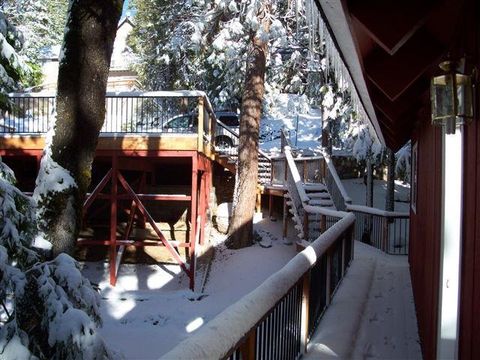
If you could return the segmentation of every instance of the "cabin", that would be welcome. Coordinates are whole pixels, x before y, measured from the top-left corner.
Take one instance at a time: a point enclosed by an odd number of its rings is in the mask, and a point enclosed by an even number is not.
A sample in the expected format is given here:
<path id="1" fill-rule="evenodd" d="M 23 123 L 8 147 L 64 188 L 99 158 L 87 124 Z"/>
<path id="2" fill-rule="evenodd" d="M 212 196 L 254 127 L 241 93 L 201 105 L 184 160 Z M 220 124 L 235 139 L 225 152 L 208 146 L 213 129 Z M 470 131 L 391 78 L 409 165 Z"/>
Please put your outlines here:
<path id="1" fill-rule="evenodd" d="M 357 92 L 380 141 L 395 151 L 408 141 L 412 141 L 412 182 L 409 238 L 409 261 L 422 350 L 425 359 L 444 358 L 480 359 L 480 220 L 480 136 L 478 78 L 480 51 L 479 2 L 474 0 L 412 1 L 398 1 L 316 0 L 315 3 L 325 21 L 353 81 Z M 453 100 L 443 97 L 438 92 L 442 85 L 444 91 L 455 91 Z M 446 76 L 456 80 L 449 87 L 440 81 Z M 454 112 L 455 109 L 471 108 L 473 103 L 473 114 Z M 442 107 L 450 103 L 451 112 Z M 444 117 L 437 116 L 432 125 L 432 113 Z M 445 68 L 445 61 L 450 61 L 450 69 Z M 438 67 L 443 62 L 444 72 Z"/>

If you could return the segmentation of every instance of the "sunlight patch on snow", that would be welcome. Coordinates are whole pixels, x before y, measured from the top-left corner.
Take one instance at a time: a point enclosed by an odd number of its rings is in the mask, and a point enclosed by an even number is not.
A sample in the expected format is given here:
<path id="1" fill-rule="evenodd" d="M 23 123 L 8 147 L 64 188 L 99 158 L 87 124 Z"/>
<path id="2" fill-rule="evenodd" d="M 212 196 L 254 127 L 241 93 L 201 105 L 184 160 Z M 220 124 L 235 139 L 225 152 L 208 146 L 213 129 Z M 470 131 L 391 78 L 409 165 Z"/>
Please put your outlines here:
<path id="1" fill-rule="evenodd" d="M 196 330 L 201 327 L 204 323 L 204 322 L 203 318 L 199 317 L 197 317 L 197 318 L 190 322 L 185 328 L 188 333 L 190 333 Z"/>
<path id="2" fill-rule="evenodd" d="M 102 304 L 106 309 L 109 315 L 114 319 L 119 320 L 123 318 L 135 308 L 136 302 L 134 298 L 119 297 L 119 298 L 112 299 Z"/>
<path id="3" fill-rule="evenodd" d="M 162 272 L 162 276 L 161 277 L 157 271 L 157 273 L 153 273 L 148 277 L 147 281 L 147 285 L 149 289 L 160 289 L 164 286 L 171 281 L 181 273 L 181 269 L 180 266 L 168 266 L 168 273 L 164 274 L 162 270 L 158 270 Z"/>

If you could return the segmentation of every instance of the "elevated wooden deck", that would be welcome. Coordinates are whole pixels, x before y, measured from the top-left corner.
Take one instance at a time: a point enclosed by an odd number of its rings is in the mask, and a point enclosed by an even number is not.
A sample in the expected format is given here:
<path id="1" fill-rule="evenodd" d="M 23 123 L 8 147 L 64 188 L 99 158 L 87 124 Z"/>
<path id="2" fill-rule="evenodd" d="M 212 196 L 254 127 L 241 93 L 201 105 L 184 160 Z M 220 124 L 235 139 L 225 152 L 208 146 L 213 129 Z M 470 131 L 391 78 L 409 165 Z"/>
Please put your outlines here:
<path id="1" fill-rule="evenodd" d="M 83 207 L 84 212 L 83 225 L 78 244 L 84 246 L 107 246 L 110 266 L 110 283 L 115 284 L 124 248 L 164 247 L 170 257 L 176 261 L 190 278 L 190 288 L 195 289 L 195 263 L 199 249 L 207 243 L 205 229 L 209 219 L 208 207 L 212 184 L 212 162 L 215 158 L 216 117 L 205 93 L 194 91 L 134 93 L 107 93 L 105 121 L 100 133 L 95 158 L 92 169 L 92 183 Z M 32 191 L 40 164 L 40 160 L 46 144 L 47 131 L 52 127 L 54 120 L 55 94 L 11 94 L 12 109 L 0 115 L 0 155 L 15 171 L 20 179 L 20 186 L 25 191 Z"/>

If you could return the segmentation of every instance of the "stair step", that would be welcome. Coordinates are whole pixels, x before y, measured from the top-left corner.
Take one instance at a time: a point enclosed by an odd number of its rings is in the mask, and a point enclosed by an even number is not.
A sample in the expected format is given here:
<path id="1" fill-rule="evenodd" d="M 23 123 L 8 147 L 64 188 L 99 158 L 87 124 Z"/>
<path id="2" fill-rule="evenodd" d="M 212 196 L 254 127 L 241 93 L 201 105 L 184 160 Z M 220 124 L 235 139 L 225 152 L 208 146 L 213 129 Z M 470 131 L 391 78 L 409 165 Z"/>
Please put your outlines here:
<path id="1" fill-rule="evenodd" d="M 319 184 L 308 183 L 304 183 L 303 186 L 306 192 L 307 191 L 327 191 L 327 189 L 325 185 L 323 184 L 317 183 Z"/>
<path id="2" fill-rule="evenodd" d="M 331 198 L 328 192 L 310 192 L 312 193 L 308 193 L 308 197 L 311 198 L 316 199 L 320 198 L 321 199 L 329 199 Z"/>
<path id="3" fill-rule="evenodd" d="M 315 200 L 310 200 L 309 203 L 311 205 L 326 207 L 327 206 L 333 206 L 333 201 L 330 199 L 313 199 Z"/>

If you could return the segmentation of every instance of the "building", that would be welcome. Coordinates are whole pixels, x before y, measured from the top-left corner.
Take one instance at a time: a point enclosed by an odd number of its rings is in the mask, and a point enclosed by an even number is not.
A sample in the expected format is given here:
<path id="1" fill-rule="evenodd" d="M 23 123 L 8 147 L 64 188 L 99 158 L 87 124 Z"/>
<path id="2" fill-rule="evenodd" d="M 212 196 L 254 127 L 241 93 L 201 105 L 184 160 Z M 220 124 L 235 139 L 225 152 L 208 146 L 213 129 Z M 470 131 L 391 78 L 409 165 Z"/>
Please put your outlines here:
<path id="1" fill-rule="evenodd" d="M 134 26 L 132 21 L 128 16 L 121 19 L 119 23 L 113 49 L 109 77 L 107 85 L 107 91 L 129 91 L 141 89 L 136 72 L 131 68 L 135 61 L 135 56 L 131 51 L 127 44 L 127 38 Z M 56 91 L 56 87 L 58 74 L 59 57 L 61 46 L 57 45 L 44 48 L 39 59 L 42 65 L 43 81 L 41 86 L 41 90 L 46 91 Z"/>
<path id="2" fill-rule="evenodd" d="M 442 73 L 438 65 L 449 58 L 457 63 L 459 72 L 472 76 L 474 85 L 478 87 L 478 74 L 480 54 L 479 2 L 474 0 L 454 1 L 397 1 L 315 0 L 335 39 L 335 43 L 355 84 L 356 89 L 379 139 L 393 150 L 398 150 L 407 140 L 412 140 L 412 194 L 409 260 L 422 349 L 424 358 L 456 358 L 469 359 L 480 358 L 480 231 L 480 125 L 478 112 L 479 100 L 478 91 L 474 93 L 473 103 L 476 109 L 471 123 L 456 126 L 456 134 L 449 134 L 445 126 L 433 126 L 431 119 L 430 80 Z"/>

